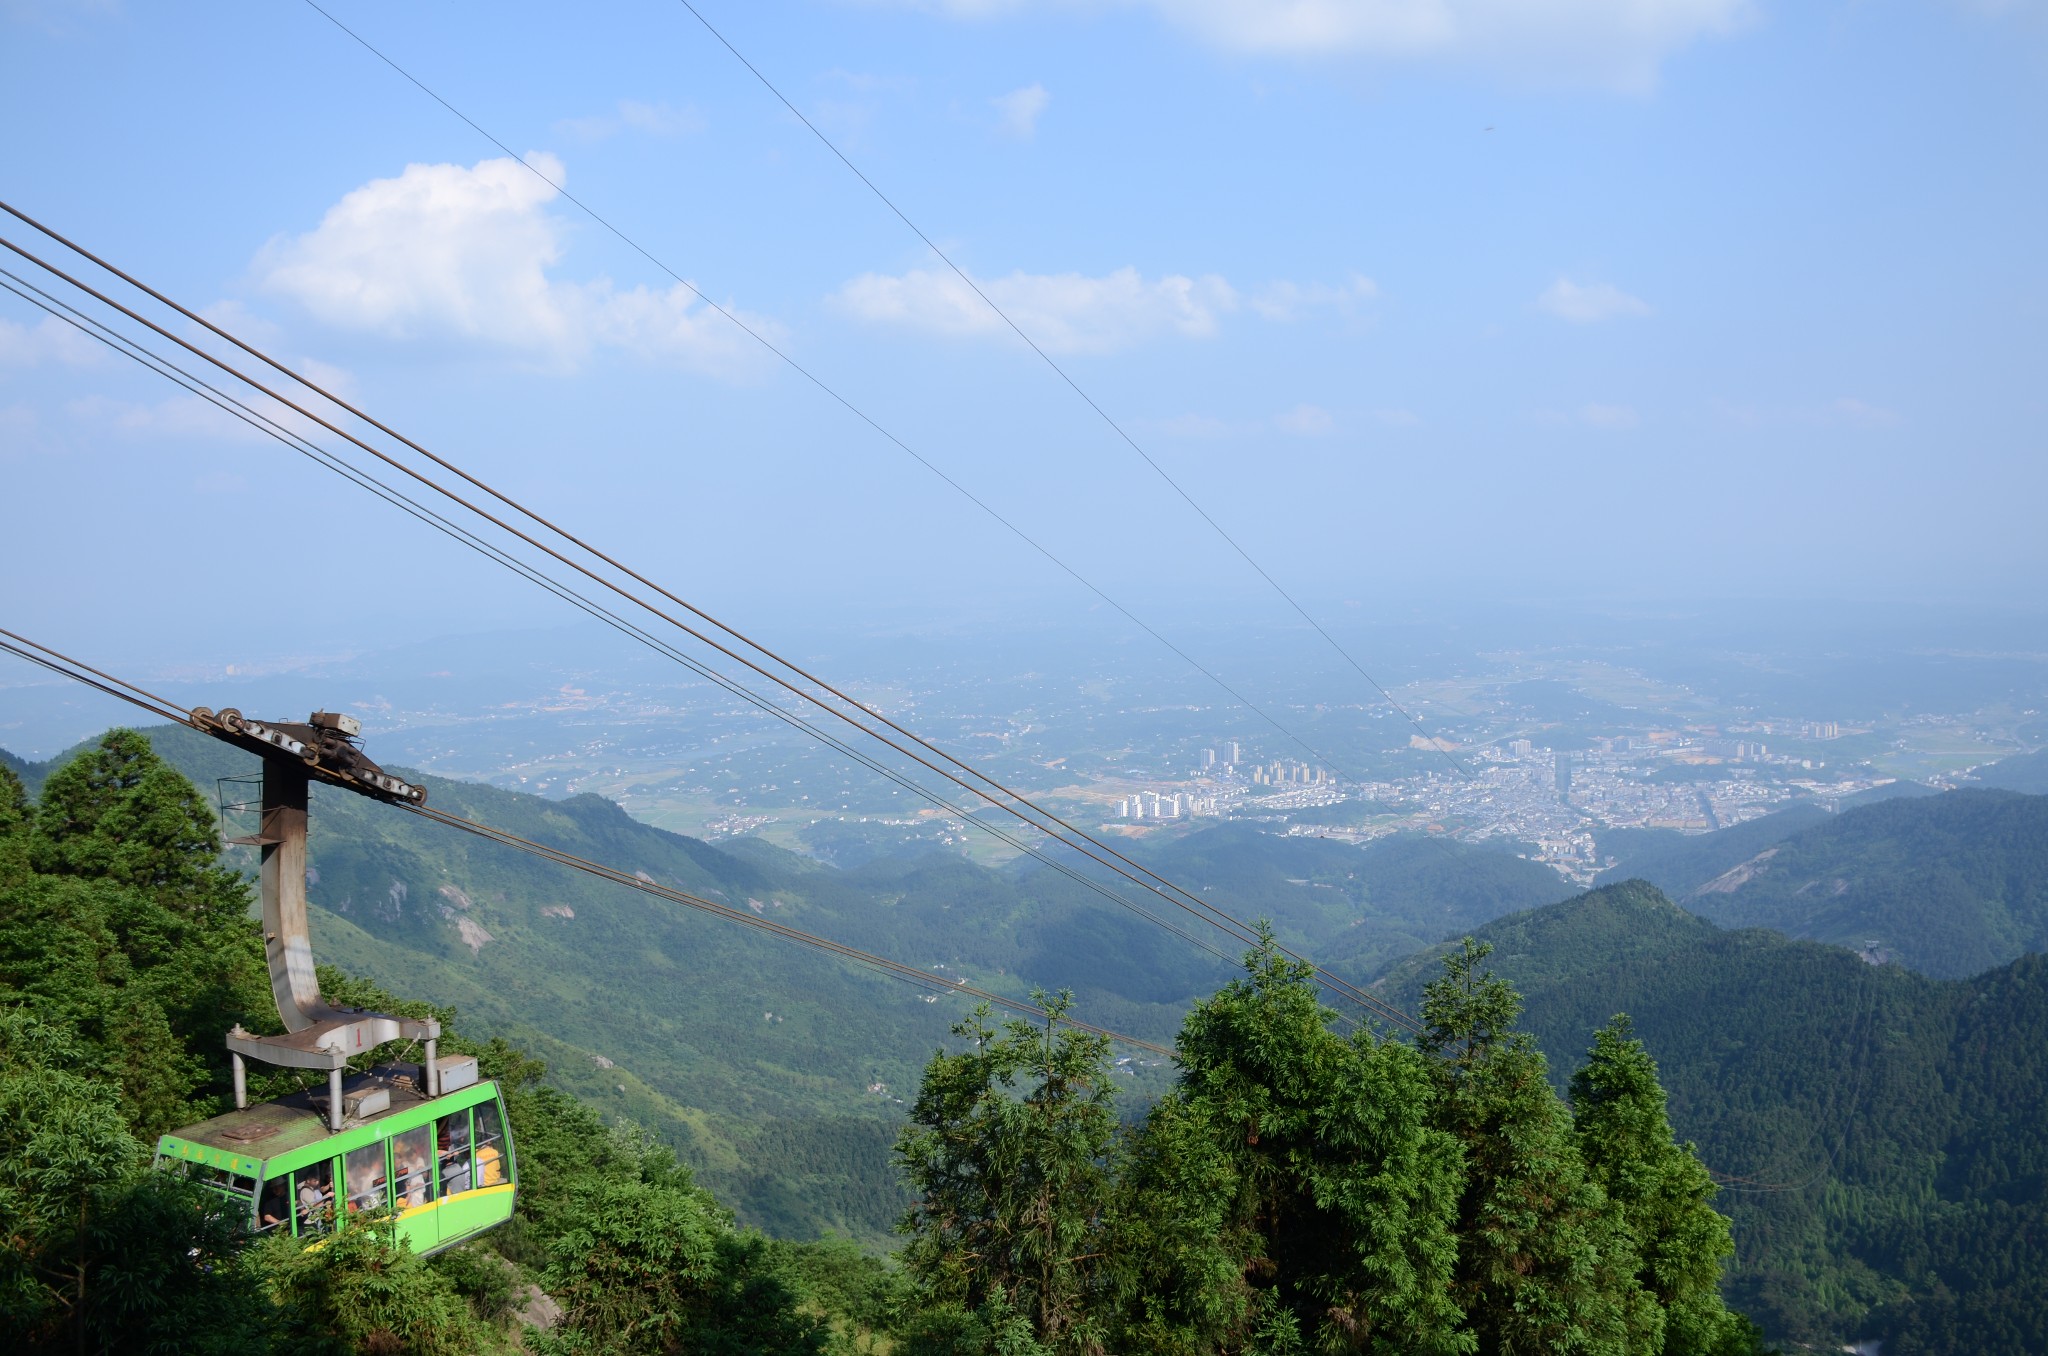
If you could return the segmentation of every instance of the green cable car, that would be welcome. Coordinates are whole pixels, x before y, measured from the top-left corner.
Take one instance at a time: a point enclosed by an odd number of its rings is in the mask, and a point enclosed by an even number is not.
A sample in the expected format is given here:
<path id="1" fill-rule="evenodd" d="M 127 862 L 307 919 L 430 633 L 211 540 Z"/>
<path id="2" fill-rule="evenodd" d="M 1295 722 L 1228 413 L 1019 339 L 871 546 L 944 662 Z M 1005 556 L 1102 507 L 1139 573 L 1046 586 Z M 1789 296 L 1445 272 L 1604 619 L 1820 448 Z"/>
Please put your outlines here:
<path id="1" fill-rule="evenodd" d="M 431 1098 L 423 1095 L 423 1066 L 390 1064 L 345 1081 L 345 1129 L 331 1132 L 319 1095 L 304 1093 L 245 1107 L 160 1137 L 156 1166 L 183 1170 L 245 1210 L 252 1233 L 283 1232 L 312 1241 L 366 1209 L 393 1209 L 401 1235 L 422 1255 L 459 1243 L 511 1218 L 517 1174 L 504 1109 L 495 1083 L 472 1081 Z M 475 1079 L 474 1059 L 454 1059 L 441 1064 L 443 1087 Z"/>
<path id="2" fill-rule="evenodd" d="M 512 1217 L 517 1169 L 504 1103 L 494 1082 L 478 1080 L 475 1058 L 438 1056 L 439 1022 L 330 1006 L 318 992 L 309 936 L 305 890 L 308 792 L 313 778 L 391 803 L 419 804 L 425 791 L 383 772 L 355 743 L 360 728 L 351 717 L 319 711 L 304 724 L 263 723 L 200 708 L 192 713 L 197 727 L 263 758 L 262 819 L 258 834 L 231 841 L 259 846 L 262 917 L 272 989 L 285 1034 L 255 1035 L 237 1026 L 227 1036 L 237 1109 L 159 1138 L 156 1167 L 185 1171 L 246 1209 L 251 1231 L 317 1239 L 366 1209 L 389 1208 L 415 1252 L 433 1252 L 468 1239 Z M 326 1073 L 326 1086 L 251 1106 L 247 1097 L 246 1061 L 249 1057 L 271 1065 Z M 423 1063 L 388 1063 L 350 1074 L 350 1064 L 399 1039 L 423 1048 Z"/>

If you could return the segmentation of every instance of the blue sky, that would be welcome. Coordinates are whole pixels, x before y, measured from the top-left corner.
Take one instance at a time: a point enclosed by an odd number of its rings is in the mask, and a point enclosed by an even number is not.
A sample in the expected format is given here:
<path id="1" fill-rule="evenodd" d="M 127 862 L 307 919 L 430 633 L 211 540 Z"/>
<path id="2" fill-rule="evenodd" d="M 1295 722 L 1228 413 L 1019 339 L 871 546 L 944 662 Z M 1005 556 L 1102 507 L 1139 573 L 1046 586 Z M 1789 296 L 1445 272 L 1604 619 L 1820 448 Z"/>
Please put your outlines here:
<path id="1" fill-rule="evenodd" d="M 1744 0 L 1070 0 L 703 4 L 701 10 L 1014 316 L 1124 428 L 1313 609 L 1467 598 L 1832 598 L 2030 603 L 2043 579 L 2048 241 L 2048 26 L 2038 5 L 1925 0 L 1803 5 Z M 0 194 L 343 390 L 398 428 L 603 539 L 696 599 L 799 631 L 807 618 L 1086 608 L 1082 590 L 303 4 L 53 6 L 0 6 Z M 1148 468 L 677 5 L 334 5 L 336 16 L 1111 593 L 1168 616 L 1282 607 Z M 561 615 L 400 517 L 0 298 L 0 474 L 6 478 L 5 624 L 98 654 L 289 653 Z"/>

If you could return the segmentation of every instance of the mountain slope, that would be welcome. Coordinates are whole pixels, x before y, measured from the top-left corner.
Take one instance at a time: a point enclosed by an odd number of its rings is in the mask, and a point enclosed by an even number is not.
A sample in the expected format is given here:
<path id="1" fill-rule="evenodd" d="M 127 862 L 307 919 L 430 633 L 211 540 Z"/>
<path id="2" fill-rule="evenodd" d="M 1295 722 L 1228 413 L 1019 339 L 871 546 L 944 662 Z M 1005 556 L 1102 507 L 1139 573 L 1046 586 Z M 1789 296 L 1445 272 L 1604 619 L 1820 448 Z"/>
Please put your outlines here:
<path id="1" fill-rule="evenodd" d="M 28 795 L 33 798 L 39 794 L 42 783 L 55 763 L 50 762 L 38 762 L 21 758 L 4 749 L 0 749 L 0 765 L 4 765 L 20 779 Z"/>
<path id="2" fill-rule="evenodd" d="M 1669 829 L 1628 829 L 1607 831 L 1596 836 L 1600 852 L 1615 856 L 1617 864 L 1601 873 L 1594 883 L 1603 886 L 1633 879 L 1646 880 L 1676 899 L 1798 832 L 1829 822 L 1829 813 L 1817 804 L 1801 802 L 1738 825 L 1705 834 L 1685 834 Z"/>
<path id="3" fill-rule="evenodd" d="M 1959 978 L 2048 947 L 2048 797 L 1966 789 L 1931 797 L 1893 800 L 1848 811 L 1827 823 L 1802 831 L 1681 896 L 1687 907 L 1725 926 L 1767 926 L 1785 933 L 1860 949 L 1938 977 Z"/>
<path id="4" fill-rule="evenodd" d="M 2048 1039 L 2048 959 L 2035 955 L 1966 981 L 1938 981 L 1892 966 L 1871 966 L 1847 951 L 1759 930 L 1725 931 L 1685 913 L 1645 882 L 1630 882 L 1486 925 L 1474 934 L 1497 945 L 1492 964 L 1526 995 L 1524 1025 L 1536 1034 L 1560 1080 L 1578 1063 L 1593 1027 L 1624 1010 L 1659 1061 L 1677 1134 L 1696 1141 L 1710 1166 L 1733 1179 L 1718 1203 L 1737 1223 L 1732 1299 L 1778 1336 L 1808 1342 L 1863 1335 L 1887 1339 L 1886 1352 L 2048 1349 L 2048 1133 L 2048 1084 L 2036 1053 Z M 1436 966 L 1427 954 L 1397 965 L 1380 987 L 1391 998 L 1413 1005 Z"/>
<path id="5" fill-rule="evenodd" d="M 1980 769 L 1976 774 L 1978 782 L 1985 787 L 2034 794 L 2048 794 L 2048 748 L 2006 758 Z"/>

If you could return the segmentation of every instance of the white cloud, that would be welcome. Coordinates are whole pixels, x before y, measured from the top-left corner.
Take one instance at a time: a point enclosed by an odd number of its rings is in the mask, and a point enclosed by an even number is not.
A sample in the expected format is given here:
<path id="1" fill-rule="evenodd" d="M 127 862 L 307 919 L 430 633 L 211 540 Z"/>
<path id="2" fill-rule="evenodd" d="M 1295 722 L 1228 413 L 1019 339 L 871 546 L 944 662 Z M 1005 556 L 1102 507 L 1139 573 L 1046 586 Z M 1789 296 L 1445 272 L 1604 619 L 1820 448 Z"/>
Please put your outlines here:
<path id="1" fill-rule="evenodd" d="M 1638 414 L 1631 406 L 1599 403 L 1588 403 L 1580 410 L 1580 419 L 1590 426 L 1606 429 L 1627 429 L 1636 427 L 1639 422 Z"/>
<path id="2" fill-rule="evenodd" d="M 1319 436 L 1329 433 L 1335 425 L 1329 410 L 1310 404 L 1302 404 L 1275 417 L 1274 424 L 1283 431 L 1302 436 Z"/>
<path id="3" fill-rule="evenodd" d="M 101 344 L 68 322 L 47 315 L 33 325 L 25 325 L 0 317 L 0 367 L 35 367 L 46 361 L 74 367 L 88 366 L 98 362 L 106 351 Z"/>
<path id="4" fill-rule="evenodd" d="M 1552 314 L 1573 323 L 1594 323 L 1618 317 L 1641 317 L 1651 315 L 1651 308 L 1646 303 L 1608 283 L 1579 284 L 1561 276 L 1538 297 L 1537 305 Z"/>
<path id="5" fill-rule="evenodd" d="M 1229 51 L 1308 57 L 1463 62 L 1498 70 L 1539 83 L 1593 83 L 1628 89 L 1648 88 L 1664 59 L 1697 41 L 1738 32 L 1754 14 L 1753 0 L 880 0 L 970 19 L 1035 9 L 1079 10 L 1109 3 L 1152 9 L 1163 19 Z"/>
<path id="6" fill-rule="evenodd" d="M 1098 278 L 1077 274 L 1037 275 L 1015 272 L 1003 278 L 977 280 L 977 285 L 1036 342 L 1051 352 L 1106 353 L 1162 335 L 1207 339 L 1219 332 L 1221 316 L 1238 308 L 1238 294 L 1223 277 L 1168 275 L 1150 281 L 1129 266 Z M 868 273 L 851 280 L 830 298 L 833 304 L 860 319 L 949 336 L 978 336 L 1007 332 L 1008 327 L 962 279 L 948 270 L 913 270 L 901 276 Z"/>
<path id="7" fill-rule="evenodd" d="M 1020 272 L 975 283 L 1034 340 L 1050 351 L 1102 353 L 1123 349 L 1156 337 L 1211 338 L 1220 331 L 1222 317 L 1246 308 L 1270 322 L 1293 321 L 1320 309 L 1350 316 L 1378 292 L 1373 280 L 1356 274 L 1337 286 L 1276 281 L 1244 294 L 1220 276 L 1169 274 L 1149 281 L 1130 266 L 1096 278 L 1074 273 L 1037 275 Z M 1008 326 L 951 270 L 912 270 L 900 276 L 867 273 L 848 282 L 827 300 L 860 319 L 950 336 L 1006 334 Z"/>
<path id="8" fill-rule="evenodd" d="M 1050 102 L 1050 95 L 1041 84 L 1034 83 L 997 97 L 990 101 L 1000 115 L 999 129 L 1006 135 L 1022 140 L 1030 140 L 1035 134 L 1036 122 Z"/>
<path id="9" fill-rule="evenodd" d="M 256 281 L 266 291 L 292 300 L 325 324 L 402 341 L 450 341 L 500 348 L 557 368 L 570 369 L 600 346 L 719 375 L 738 376 L 757 370 L 764 357 L 756 344 L 683 288 L 618 290 L 607 277 L 572 283 L 550 276 L 565 254 L 563 224 L 547 210 L 565 173 L 556 157 L 542 153 L 529 157 L 537 175 L 512 158 L 487 159 L 474 166 L 413 164 L 396 178 L 374 180 L 346 194 L 310 233 L 268 244 L 255 261 Z M 771 321 L 743 316 L 754 328 L 774 336 L 781 330 Z"/>
<path id="10" fill-rule="evenodd" d="M 650 103 L 633 100 L 619 100 L 613 113 L 560 120 L 554 126 L 556 134 L 586 142 L 603 140 L 625 131 L 634 131 L 656 136 L 672 137 L 700 132 L 708 125 L 702 114 L 692 106 L 676 109 L 665 103 Z"/>
<path id="11" fill-rule="evenodd" d="M 1354 273 L 1344 283 L 1334 286 L 1319 283 L 1299 284 L 1287 281 L 1273 282 L 1251 294 L 1247 300 L 1252 309 L 1269 321 L 1291 321 L 1311 310 L 1328 308 L 1346 316 L 1354 315 L 1360 305 L 1378 296 L 1378 285 L 1370 278 Z"/>

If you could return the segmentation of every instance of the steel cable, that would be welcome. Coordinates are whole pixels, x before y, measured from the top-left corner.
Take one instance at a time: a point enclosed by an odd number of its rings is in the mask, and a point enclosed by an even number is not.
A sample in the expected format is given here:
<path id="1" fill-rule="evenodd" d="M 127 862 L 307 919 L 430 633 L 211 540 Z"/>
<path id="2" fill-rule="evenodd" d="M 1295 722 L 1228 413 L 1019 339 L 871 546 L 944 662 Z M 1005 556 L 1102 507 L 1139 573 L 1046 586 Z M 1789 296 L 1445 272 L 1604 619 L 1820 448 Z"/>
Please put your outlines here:
<path id="1" fill-rule="evenodd" d="M 916 967 L 674 889 L 473 820 L 409 803 L 391 802 L 409 813 L 641 891 L 855 962 L 880 973 L 920 985 L 926 989 L 969 996 L 1042 1021 L 1047 1011 L 1035 1004 L 933 975 Z M 98 670 L 11 631 L 0 629 L 0 649 L 189 729 L 201 730 L 190 710 Z M 1063 1015 L 1058 1021 L 1065 1025 L 1174 1059 L 1175 1051 L 1169 1047 Z"/>
<path id="2" fill-rule="evenodd" d="M 190 321 L 201 326 L 364 423 L 389 436 L 578 549 L 681 608 L 980 783 L 980 787 L 783 677 L 474 503 L 429 476 L 282 395 L 227 362 L 2 236 L 0 244 L 80 291 L 206 361 L 278 403 L 326 429 L 500 529 L 576 571 L 752 671 L 1019 819 L 1185 912 L 1221 928 L 1242 943 L 1253 944 L 1257 935 L 1242 921 L 1109 846 L 765 646 L 677 596 L 456 465 L 407 438 L 264 353 L 10 205 L 0 201 L 0 208 Z M 1413 1020 L 1367 992 L 1316 969 L 1323 984 L 1396 1024 L 1416 1030 Z M 1305 959 L 1283 948 L 1289 957 L 1308 965 Z"/>
<path id="3" fill-rule="evenodd" d="M 700 661 L 446 518 L 192 374 L 1 268 L 0 287 L 35 305 L 321 465 L 333 471 L 468 548 L 509 569 L 604 624 L 641 643 L 769 715 L 788 724 L 966 823 L 971 821 L 994 838 L 1225 963 L 1237 963 L 1228 953 L 1181 929 L 1000 827 L 977 819 L 973 813 Z"/>

